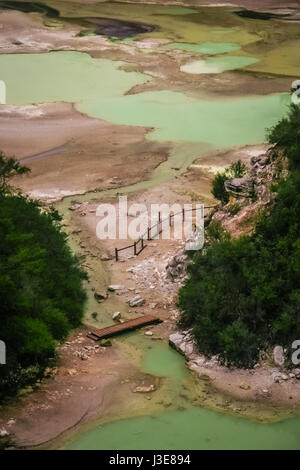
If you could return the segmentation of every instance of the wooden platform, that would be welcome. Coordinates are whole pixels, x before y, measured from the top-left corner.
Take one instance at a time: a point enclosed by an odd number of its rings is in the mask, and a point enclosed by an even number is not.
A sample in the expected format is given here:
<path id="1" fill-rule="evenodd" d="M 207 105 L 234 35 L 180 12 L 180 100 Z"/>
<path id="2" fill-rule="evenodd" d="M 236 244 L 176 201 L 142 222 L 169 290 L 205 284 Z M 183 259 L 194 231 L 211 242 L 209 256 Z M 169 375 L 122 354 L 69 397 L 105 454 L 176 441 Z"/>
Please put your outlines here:
<path id="1" fill-rule="evenodd" d="M 92 339 L 96 341 L 107 338 L 139 328 L 144 326 L 161 322 L 160 318 L 156 316 L 152 315 L 145 315 L 140 317 L 117 324 L 101 329 L 96 328 L 92 327 L 87 335 L 90 339 Z"/>

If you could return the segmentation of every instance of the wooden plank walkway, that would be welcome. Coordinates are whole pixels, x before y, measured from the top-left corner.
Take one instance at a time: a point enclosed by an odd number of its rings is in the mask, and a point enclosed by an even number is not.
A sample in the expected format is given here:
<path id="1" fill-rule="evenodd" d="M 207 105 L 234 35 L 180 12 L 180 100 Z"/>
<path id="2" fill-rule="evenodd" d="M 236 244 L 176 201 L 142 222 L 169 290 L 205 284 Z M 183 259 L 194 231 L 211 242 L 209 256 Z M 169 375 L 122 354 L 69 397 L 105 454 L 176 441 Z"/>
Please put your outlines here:
<path id="1" fill-rule="evenodd" d="M 96 341 L 110 337 L 136 329 L 148 325 L 163 322 L 159 317 L 152 315 L 145 315 L 140 317 L 107 327 L 100 329 L 92 327 L 87 335 L 91 339 Z"/>

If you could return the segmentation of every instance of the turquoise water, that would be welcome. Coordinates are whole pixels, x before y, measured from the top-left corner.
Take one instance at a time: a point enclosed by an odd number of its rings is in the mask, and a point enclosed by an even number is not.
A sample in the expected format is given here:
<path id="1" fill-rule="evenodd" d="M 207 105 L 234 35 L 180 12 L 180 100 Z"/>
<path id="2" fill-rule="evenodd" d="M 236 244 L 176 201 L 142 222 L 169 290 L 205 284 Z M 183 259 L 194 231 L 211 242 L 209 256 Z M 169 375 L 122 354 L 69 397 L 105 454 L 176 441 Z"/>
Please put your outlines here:
<path id="1" fill-rule="evenodd" d="M 132 95 L 128 95 L 116 100 L 107 99 L 100 102 L 93 100 L 86 101 L 78 106 L 79 110 L 95 117 L 99 117 L 120 124 L 127 124 L 138 126 L 154 127 L 156 130 L 151 133 L 151 139 L 162 141 L 174 141 L 201 142 L 221 147 L 257 143 L 265 141 L 265 129 L 275 124 L 286 112 L 286 106 L 290 101 L 290 96 L 286 94 L 267 96 L 211 100 L 200 100 L 188 97 L 182 93 L 167 91 L 154 91 Z"/>
<path id="2" fill-rule="evenodd" d="M 273 424 L 257 424 L 244 419 L 221 414 L 194 407 L 183 410 L 178 410 L 165 412 L 151 416 L 123 420 L 103 425 L 85 433 L 77 438 L 69 445 L 68 449 L 114 449 L 118 450 L 127 449 L 189 449 L 266 449 L 300 449 L 300 419 L 293 419 Z"/>
<path id="3" fill-rule="evenodd" d="M 144 83 L 149 80 L 148 76 L 134 72 L 126 72 L 118 69 L 125 63 L 103 59 L 94 59 L 87 53 L 65 51 L 40 54 L 18 54 L 0 55 L 0 78 L 5 81 L 7 90 L 7 104 L 14 104 L 18 105 L 59 101 L 65 101 L 79 103 L 89 99 L 99 102 L 104 99 L 121 97 L 133 86 Z"/>
<path id="4" fill-rule="evenodd" d="M 194 9 L 181 7 L 163 7 L 159 12 L 159 14 L 172 15 L 188 15 L 198 13 L 198 11 Z"/>
<path id="5" fill-rule="evenodd" d="M 126 72 L 118 68 L 124 63 L 102 59 L 92 59 L 88 54 L 76 52 L 57 52 L 44 54 L 13 54 L 0 56 L 0 77 L 7 83 L 7 104 L 27 104 L 58 101 L 75 102 L 77 109 L 86 114 L 120 124 L 151 127 L 156 129 L 149 135 L 152 140 L 167 141 L 199 142 L 220 147 L 257 143 L 265 140 L 265 128 L 272 126 L 286 111 L 290 98 L 288 94 L 242 98 L 197 99 L 189 97 L 183 93 L 168 91 L 153 91 L 123 96 L 135 85 L 144 83 L 150 78 L 146 75 L 134 72 Z"/>
<path id="6" fill-rule="evenodd" d="M 241 49 L 239 45 L 235 43 L 228 43 L 208 42 L 199 44 L 179 43 L 173 43 L 167 46 L 168 49 L 178 49 L 210 55 L 226 53 Z"/>
<path id="7" fill-rule="evenodd" d="M 187 73 L 194 74 L 210 74 L 221 73 L 228 70 L 233 70 L 245 67 L 252 64 L 257 62 L 258 60 L 255 58 L 240 56 L 222 56 L 220 57 L 210 57 L 206 59 L 192 61 L 188 63 L 181 66 L 180 70 Z"/>

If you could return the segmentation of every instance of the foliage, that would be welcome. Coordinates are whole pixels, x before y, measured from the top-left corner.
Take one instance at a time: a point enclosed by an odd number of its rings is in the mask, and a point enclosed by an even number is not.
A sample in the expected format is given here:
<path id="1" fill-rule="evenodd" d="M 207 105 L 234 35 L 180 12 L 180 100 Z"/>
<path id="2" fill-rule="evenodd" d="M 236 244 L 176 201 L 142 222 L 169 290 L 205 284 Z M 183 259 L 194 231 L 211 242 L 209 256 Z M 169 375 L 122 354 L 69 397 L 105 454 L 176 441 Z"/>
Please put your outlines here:
<path id="1" fill-rule="evenodd" d="M 225 171 L 217 173 L 212 183 L 212 193 L 215 198 L 219 200 L 224 204 L 228 203 L 229 199 L 229 196 L 225 188 L 225 181 L 231 178 L 240 178 L 244 176 L 246 172 L 246 165 L 240 160 L 236 161 L 238 162 L 233 162 Z"/>
<path id="2" fill-rule="evenodd" d="M 20 385 L 25 385 L 20 370 L 29 366 L 44 367 L 47 362 L 55 353 L 55 341 L 64 339 L 70 329 L 80 325 L 86 295 L 81 284 L 85 276 L 67 243 L 67 235 L 62 232 L 59 222 L 60 218 L 56 210 L 44 208 L 38 203 L 13 192 L 7 181 L 10 177 L 27 171 L 12 159 L 5 159 L 2 153 L 0 160 L 0 179 L 1 183 L 0 200 L 0 234 L 1 238 L 0 253 L 0 338 L 6 342 L 7 364 L 0 366 L 0 397 L 15 389 L 19 378 Z"/>
<path id="3" fill-rule="evenodd" d="M 29 168 L 23 166 L 17 161 L 13 157 L 7 158 L 5 157 L 4 153 L 0 151 L 0 193 L 3 194 L 11 193 L 13 189 L 10 185 L 8 181 L 15 176 L 25 174 L 29 172 Z"/>
<path id="4" fill-rule="evenodd" d="M 277 144 L 289 160 L 290 170 L 288 178 L 281 180 L 276 186 L 277 198 L 259 218 L 254 234 L 235 240 L 219 238 L 218 243 L 213 243 L 194 257 L 193 262 L 188 268 L 189 276 L 179 295 L 179 306 L 182 312 L 180 323 L 185 329 L 190 327 L 202 353 L 209 355 L 217 354 L 224 363 L 241 367 L 253 366 L 258 359 L 261 351 L 278 344 L 288 348 L 294 340 L 300 338 L 300 170 L 297 155 L 300 156 L 300 113 L 298 108 L 292 106 L 289 115 L 270 131 L 270 141 Z M 212 233 L 216 232 L 216 227 L 212 227 Z"/>

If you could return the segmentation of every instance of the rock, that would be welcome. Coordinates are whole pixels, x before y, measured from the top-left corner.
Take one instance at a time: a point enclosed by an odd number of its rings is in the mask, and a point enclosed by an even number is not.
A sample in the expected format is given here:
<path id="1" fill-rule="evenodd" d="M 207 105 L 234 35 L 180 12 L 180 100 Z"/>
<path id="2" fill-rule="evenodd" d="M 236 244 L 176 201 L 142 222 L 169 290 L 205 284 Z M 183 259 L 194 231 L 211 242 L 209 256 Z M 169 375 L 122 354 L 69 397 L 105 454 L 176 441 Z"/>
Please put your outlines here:
<path id="1" fill-rule="evenodd" d="M 243 389 L 244 390 L 250 390 L 251 388 L 251 386 L 246 382 L 242 382 L 241 384 L 240 382 L 239 388 Z"/>
<path id="2" fill-rule="evenodd" d="M 81 206 L 81 204 L 77 203 L 72 205 L 69 207 L 70 212 L 71 211 L 74 211 L 80 208 Z"/>
<path id="3" fill-rule="evenodd" d="M 169 342 L 170 346 L 174 347 L 176 350 L 188 358 L 193 355 L 196 349 L 195 344 L 191 337 L 189 333 L 183 332 L 182 333 L 178 332 L 177 333 L 171 334 L 169 337 Z"/>
<path id="4" fill-rule="evenodd" d="M 146 331 L 144 334 L 144 335 L 149 336 L 153 336 L 153 332 L 151 331 Z"/>
<path id="5" fill-rule="evenodd" d="M 103 261 L 108 261 L 112 259 L 113 259 L 112 255 L 106 254 L 102 254 L 104 255 L 101 255 L 100 259 Z"/>
<path id="6" fill-rule="evenodd" d="M 15 424 L 16 422 L 16 420 L 12 418 L 7 422 L 8 427 L 9 426 L 11 426 Z"/>
<path id="7" fill-rule="evenodd" d="M 250 164 L 251 162 L 251 166 L 257 165 L 261 166 L 265 166 L 269 161 L 269 156 L 265 154 L 260 154 L 262 155 L 256 156 L 251 157 Z"/>
<path id="8" fill-rule="evenodd" d="M 273 357 L 275 365 L 279 366 L 283 366 L 285 361 L 284 352 L 283 347 L 278 345 L 274 347 L 273 353 Z"/>
<path id="9" fill-rule="evenodd" d="M 170 259 L 167 265 L 166 266 L 166 279 L 170 280 L 171 282 L 175 282 L 176 279 L 182 277 L 185 273 L 185 267 L 187 260 L 187 256 L 185 255 L 185 251 L 181 249 L 179 253 Z"/>
<path id="10" fill-rule="evenodd" d="M 135 393 L 147 393 L 155 391 L 156 389 L 154 384 L 152 384 L 148 386 L 138 386 L 132 391 Z"/>
<path id="11" fill-rule="evenodd" d="M 225 190 L 236 198 L 243 197 L 248 198 L 253 196 L 254 188 L 254 180 L 246 176 L 242 178 L 233 178 L 226 181 L 225 182 Z"/>
<path id="12" fill-rule="evenodd" d="M 112 314 L 112 318 L 115 322 L 116 321 L 120 320 L 121 314 L 120 312 L 115 312 Z"/>
<path id="13" fill-rule="evenodd" d="M 109 285 L 108 288 L 108 290 L 113 292 L 114 291 L 123 290 L 124 288 L 124 286 L 120 285 Z"/>
<path id="14" fill-rule="evenodd" d="M 128 302 L 131 308 L 132 307 L 137 307 L 143 305 L 145 303 L 145 299 L 144 299 L 139 295 L 137 295 L 129 300 Z"/>
<path id="15" fill-rule="evenodd" d="M 107 298 L 107 293 L 104 291 L 98 291 L 98 290 L 94 292 L 94 296 L 97 301 L 97 302 L 101 302 Z"/>

